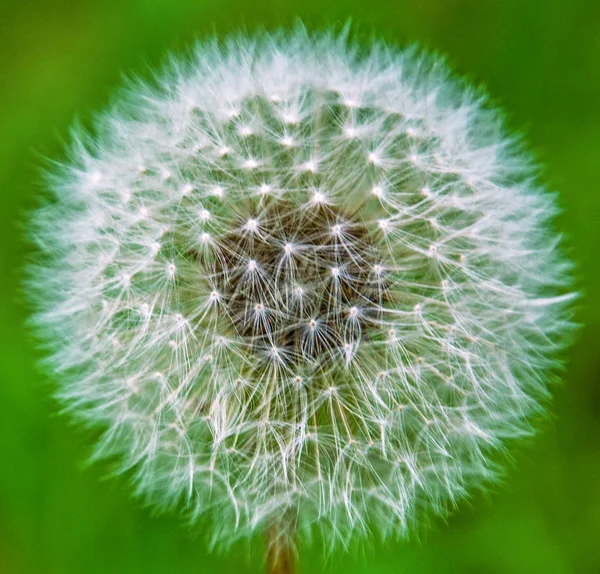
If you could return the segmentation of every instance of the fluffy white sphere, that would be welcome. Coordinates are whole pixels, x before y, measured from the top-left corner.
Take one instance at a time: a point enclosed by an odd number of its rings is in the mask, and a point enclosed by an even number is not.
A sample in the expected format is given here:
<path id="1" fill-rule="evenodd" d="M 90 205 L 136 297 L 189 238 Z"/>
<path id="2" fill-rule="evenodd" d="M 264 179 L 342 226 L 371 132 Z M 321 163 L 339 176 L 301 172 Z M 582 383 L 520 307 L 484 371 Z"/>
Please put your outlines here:
<path id="1" fill-rule="evenodd" d="M 95 137 L 76 134 L 70 161 L 52 177 L 54 199 L 36 213 L 35 235 L 47 256 L 31 273 L 41 308 L 36 320 L 51 348 L 65 406 L 79 418 L 104 430 L 96 456 L 117 457 L 123 470 L 133 469 L 137 491 L 162 508 L 184 506 L 196 517 L 212 515 L 215 541 L 225 543 L 283 517 L 301 531 L 317 524 L 344 540 L 373 531 L 404 536 L 427 508 L 441 514 L 472 489 L 485 486 L 497 473 L 496 460 L 507 440 L 530 432 L 530 419 L 547 393 L 547 380 L 568 330 L 568 267 L 556 250 L 558 238 L 547 224 L 555 212 L 553 200 L 534 182 L 529 156 L 503 131 L 501 116 L 487 104 L 484 94 L 453 78 L 439 58 L 375 44 L 365 50 L 334 34 L 296 32 L 199 44 L 191 58 L 173 62 L 153 86 L 138 82 L 100 119 Z"/>

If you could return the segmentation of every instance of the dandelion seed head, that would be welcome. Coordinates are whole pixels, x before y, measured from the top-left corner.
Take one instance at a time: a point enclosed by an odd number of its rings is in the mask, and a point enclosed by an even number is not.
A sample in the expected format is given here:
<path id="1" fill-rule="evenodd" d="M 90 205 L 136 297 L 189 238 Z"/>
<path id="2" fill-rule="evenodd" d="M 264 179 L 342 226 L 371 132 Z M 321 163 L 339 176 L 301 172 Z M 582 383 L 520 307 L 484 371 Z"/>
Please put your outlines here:
<path id="1" fill-rule="evenodd" d="M 569 266 L 560 253 L 550 222 L 556 211 L 553 200 L 531 177 L 529 156 L 503 131 L 501 115 L 490 109 L 481 93 L 456 80 L 436 57 L 377 44 L 364 53 L 333 32 L 311 35 L 301 30 L 197 47 L 189 63 L 169 72 L 160 86 L 137 84 L 124 104 L 104 116 L 92 146 L 82 134 L 73 146 L 72 161 L 53 177 L 54 201 L 36 214 L 35 235 L 46 259 L 31 272 L 40 307 L 37 319 L 51 350 L 64 404 L 79 418 L 105 430 L 95 454 L 120 459 L 123 471 L 133 469 L 138 492 L 163 510 L 184 505 L 194 520 L 203 514 L 213 517 L 214 540 L 226 545 L 237 536 L 250 535 L 281 514 L 292 515 L 301 533 L 317 525 L 343 542 L 377 531 L 383 536 L 406 536 L 424 513 L 445 514 L 461 496 L 487 485 L 497 474 L 496 456 L 510 440 L 530 431 L 530 418 L 540 410 L 559 350 L 569 334 Z"/>

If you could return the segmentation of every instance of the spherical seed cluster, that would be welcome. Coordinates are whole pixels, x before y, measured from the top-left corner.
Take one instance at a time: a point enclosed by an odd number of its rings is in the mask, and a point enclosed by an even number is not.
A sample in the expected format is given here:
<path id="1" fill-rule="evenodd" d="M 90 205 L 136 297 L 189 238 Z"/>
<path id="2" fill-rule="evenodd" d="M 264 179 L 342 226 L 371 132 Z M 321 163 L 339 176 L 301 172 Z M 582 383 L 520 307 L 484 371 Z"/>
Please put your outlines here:
<path id="1" fill-rule="evenodd" d="M 555 212 L 552 200 L 535 186 L 519 147 L 504 135 L 499 115 L 487 107 L 484 97 L 455 81 L 437 59 L 374 45 L 364 53 L 341 37 L 298 32 L 199 46 L 190 62 L 174 64 L 158 86 L 135 85 L 128 100 L 102 117 L 96 139 L 77 137 L 72 160 L 52 181 L 56 199 L 38 212 L 35 233 L 49 257 L 33 274 L 43 308 L 37 320 L 47 331 L 66 406 L 87 422 L 105 428 L 97 456 L 118 456 L 123 469 L 134 469 L 138 491 L 163 508 L 183 503 L 195 516 L 213 513 L 215 540 L 226 543 L 284 515 L 301 529 L 317 523 L 344 539 L 373 530 L 402 536 L 427 507 L 441 514 L 458 499 L 495 476 L 494 454 L 511 438 L 529 431 L 528 421 L 544 394 L 552 357 L 570 326 L 565 308 L 568 271 L 546 222 Z"/>

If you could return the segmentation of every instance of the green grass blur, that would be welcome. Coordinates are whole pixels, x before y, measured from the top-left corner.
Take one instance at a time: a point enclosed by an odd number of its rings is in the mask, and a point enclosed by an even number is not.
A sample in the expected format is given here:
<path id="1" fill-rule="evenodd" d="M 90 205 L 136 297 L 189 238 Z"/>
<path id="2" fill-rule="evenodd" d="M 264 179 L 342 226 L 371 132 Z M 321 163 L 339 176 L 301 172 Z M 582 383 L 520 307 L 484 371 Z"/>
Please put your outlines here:
<path id="1" fill-rule="evenodd" d="M 563 213 L 557 221 L 578 264 L 579 288 L 583 292 L 578 318 L 585 325 L 569 353 L 564 385 L 555 390 L 552 415 L 536 438 L 518 449 L 505 481 L 488 496 L 477 496 L 445 523 L 439 521 L 419 540 L 377 546 L 363 556 L 335 554 L 324 564 L 319 548 L 302 549 L 302 572 L 386 573 L 561 574 L 600 574 L 600 3 L 596 0 L 393 0 L 382 2 L 358 0 L 252 0 L 96 0 L 0 0 L 0 574 L 52 574 L 217 572 L 242 574 L 261 571 L 259 548 L 238 547 L 221 557 L 207 552 L 203 531 L 191 531 L 175 516 L 155 517 L 130 495 L 124 480 L 106 480 L 103 467 L 83 468 L 93 439 L 59 415 L 51 397 L 53 383 L 35 367 L 40 355 L 25 325 L 28 310 L 22 297 L 22 264 L 32 254 L 24 239 L 25 211 L 33 205 L 41 187 L 40 168 L 47 157 L 60 157 L 74 117 L 88 124 L 93 112 L 106 107 L 124 71 L 143 71 L 162 62 L 167 50 L 179 51 L 214 31 L 221 35 L 238 28 L 289 26 L 299 15 L 309 27 L 333 23 L 339 25 L 351 17 L 358 33 L 368 39 L 372 33 L 400 46 L 415 42 L 446 54 L 455 70 L 484 85 L 507 112 L 510 127 L 525 132 L 528 142 L 547 167 L 544 177 L 550 189 L 559 190 Z"/>

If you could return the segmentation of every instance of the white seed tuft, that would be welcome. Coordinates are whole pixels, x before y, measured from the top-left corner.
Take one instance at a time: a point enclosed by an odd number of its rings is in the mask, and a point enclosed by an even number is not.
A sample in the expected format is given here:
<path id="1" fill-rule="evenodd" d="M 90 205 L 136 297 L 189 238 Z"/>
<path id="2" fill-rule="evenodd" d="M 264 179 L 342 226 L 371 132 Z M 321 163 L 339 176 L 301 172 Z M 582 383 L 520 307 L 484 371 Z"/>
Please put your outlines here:
<path id="1" fill-rule="evenodd" d="M 87 148 L 82 134 L 73 145 L 73 161 L 54 178 L 54 200 L 36 214 L 35 235 L 47 258 L 32 274 L 40 308 L 37 320 L 52 349 L 64 404 L 81 419 L 104 430 L 96 455 L 120 459 L 123 471 L 132 469 L 138 492 L 164 509 L 184 504 L 194 519 L 204 512 L 213 518 L 215 541 L 227 544 L 283 515 L 292 516 L 299 531 L 309 533 L 315 523 L 342 542 L 371 533 L 405 536 L 426 509 L 442 515 L 460 498 L 493 480 L 505 442 L 529 432 L 529 419 L 538 412 L 559 350 L 570 331 L 569 264 L 563 260 L 549 222 L 556 212 L 553 200 L 532 178 L 530 157 L 503 131 L 500 114 L 491 110 L 483 95 L 457 82 L 436 57 L 377 45 L 366 52 L 331 34 L 311 35 L 300 29 L 288 35 L 243 37 L 222 46 L 199 44 L 193 59 L 165 76 L 162 87 L 143 86 L 102 118 L 97 142 Z"/>

